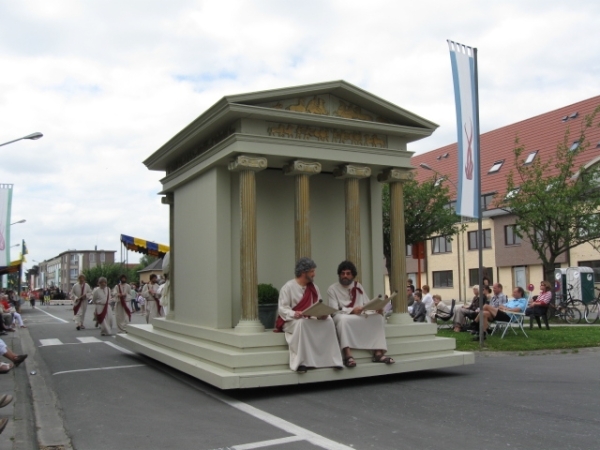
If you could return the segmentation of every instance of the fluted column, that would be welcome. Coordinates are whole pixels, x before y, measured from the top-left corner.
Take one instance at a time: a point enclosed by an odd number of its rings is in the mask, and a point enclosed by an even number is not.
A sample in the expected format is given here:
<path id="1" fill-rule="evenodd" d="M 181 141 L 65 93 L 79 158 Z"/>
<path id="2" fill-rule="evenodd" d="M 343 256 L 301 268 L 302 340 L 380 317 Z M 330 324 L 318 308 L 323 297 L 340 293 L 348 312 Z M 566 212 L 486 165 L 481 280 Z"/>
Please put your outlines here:
<path id="1" fill-rule="evenodd" d="M 175 280 L 174 261 L 174 226 L 175 218 L 174 193 L 167 193 L 167 195 L 162 198 L 162 203 L 169 205 L 169 257 L 170 261 L 169 276 L 169 310 L 166 319 L 175 320 L 175 285 L 174 278 Z"/>
<path id="2" fill-rule="evenodd" d="M 361 276 L 361 246 L 360 223 L 359 180 L 363 178 L 368 178 L 371 174 L 371 168 L 364 166 L 357 166 L 348 164 L 337 167 L 332 174 L 337 178 L 345 180 L 345 235 L 346 259 L 353 262 L 357 269 L 359 279 Z"/>
<path id="3" fill-rule="evenodd" d="M 283 167 L 283 171 L 285 175 L 295 176 L 295 255 L 296 261 L 303 257 L 311 257 L 311 242 L 310 219 L 310 193 L 309 176 L 320 173 L 321 169 L 320 163 L 296 160 Z"/>
<path id="4" fill-rule="evenodd" d="M 229 170 L 240 173 L 239 183 L 240 201 L 240 265 L 242 312 L 240 321 L 235 329 L 240 332 L 261 332 L 265 330 L 258 318 L 258 301 L 257 250 L 256 213 L 256 188 L 255 173 L 267 168 L 267 160 L 263 157 L 241 155 L 229 164 Z"/>
<path id="5" fill-rule="evenodd" d="M 409 178 L 410 170 L 401 168 L 394 168 L 386 170 L 378 175 L 378 181 L 390 184 L 390 222 L 391 268 L 390 279 L 391 291 L 398 291 L 398 294 L 393 301 L 393 313 L 389 320 L 389 323 L 406 323 L 411 321 L 407 313 L 406 277 L 406 254 L 404 213 L 403 182 Z"/>

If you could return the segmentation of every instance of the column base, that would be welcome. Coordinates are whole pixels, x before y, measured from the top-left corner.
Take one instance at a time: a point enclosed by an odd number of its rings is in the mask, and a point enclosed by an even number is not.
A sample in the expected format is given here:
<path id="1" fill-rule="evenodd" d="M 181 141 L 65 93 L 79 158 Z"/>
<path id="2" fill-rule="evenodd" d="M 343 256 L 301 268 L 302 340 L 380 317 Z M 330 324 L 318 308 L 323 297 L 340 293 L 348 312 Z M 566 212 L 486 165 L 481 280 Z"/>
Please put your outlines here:
<path id="1" fill-rule="evenodd" d="M 175 315 L 174 311 L 170 310 L 169 310 L 166 316 L 166 319 L 169 320 L 175 320 Z"/>
<path id="2" fill-rule="evenodd" d="M 405 324 L 414 323 L 412 317 L 407 313 L 394 313 L 388 317 L 387 323 L 392 324 Z"/>
<path id="3" fill-rule="evenodd" d="M 241 320 L 234 329 L 235 332 L 240 333 L 262 333 L 266 330 L 259 320 Z"/>

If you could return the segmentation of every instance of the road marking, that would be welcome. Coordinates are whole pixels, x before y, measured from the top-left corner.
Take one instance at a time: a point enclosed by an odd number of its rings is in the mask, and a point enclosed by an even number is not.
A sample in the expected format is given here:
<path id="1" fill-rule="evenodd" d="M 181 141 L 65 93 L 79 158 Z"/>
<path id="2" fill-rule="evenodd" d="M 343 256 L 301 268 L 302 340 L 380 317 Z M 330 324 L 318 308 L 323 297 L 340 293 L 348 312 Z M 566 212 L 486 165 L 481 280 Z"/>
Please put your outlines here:
<path id="1" fill-rule="evenodd" d="M 121 369 L 128 368 L 145 367 L 145 365 L 141 364 L 136 365 L 116 366 L 108 367 L 94 368 L 82 369 L 63 371 L 53 373 L 53 375 L 57 375 L 70 373 L 83 372 L 95 371 L 104 370 L 108 370 Z"/>
<path id="2" fill-rule="evenodd" d="M 135 353 L 128 350 L 111 342 L 107 341 L 102 341 L 106 344 L 122 352 L 123 353 L 131 355 L 134 355 Z"/>
<path id="3" fill-rule="evenodd" d="M 42 309 L 38 309 L 39 311 L 52 317 L 61 322 L 65 323 L 69 323 L 69 321 L 63 319 L 55 316 L 47 312 Z"/>
<path id="4" fill-rule="evenodd" d="M 293 442 L 302 441 L 304 438 L 297 436 L 288 437 L 277 439 L 246 444 L 236 445 L 230 448 L 233 450 L 247 450 L 276 445 L 289 443 Z"/>
<path id="5" fill-rule="evenodd" d="M 63 343 L 59 340 L 61 339 L 40 339 L 41 346 L 48 346 L 59 345 L 63 345 Z"/>
<path id="6" fill-rule="evenodd" d="M 78 340 L 82 343 L 99 343 L 103 342 L 103 341 L 95 337 L 78 337 L 76 339 Z"/>

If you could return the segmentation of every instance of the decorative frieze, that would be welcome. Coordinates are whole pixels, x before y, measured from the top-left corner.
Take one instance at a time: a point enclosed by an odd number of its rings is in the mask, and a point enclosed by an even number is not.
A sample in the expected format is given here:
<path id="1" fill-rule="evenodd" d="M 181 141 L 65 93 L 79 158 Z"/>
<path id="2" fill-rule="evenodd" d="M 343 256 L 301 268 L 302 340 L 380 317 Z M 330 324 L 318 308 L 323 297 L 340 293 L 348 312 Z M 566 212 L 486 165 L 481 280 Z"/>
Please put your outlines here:
<path id="1" fill-rule="evenodd" d="M 268 135 L 278 137 L 291 139 L 348 144 L 358 146 L 381 148 L 387 148 L 387 136 L 381 134 L 367 133 L 363 133 L 359 131 L 328 128 L 326 127 L 315 127 L 282 123 L 275 123 L 267 122 L 267 131 Z"/>

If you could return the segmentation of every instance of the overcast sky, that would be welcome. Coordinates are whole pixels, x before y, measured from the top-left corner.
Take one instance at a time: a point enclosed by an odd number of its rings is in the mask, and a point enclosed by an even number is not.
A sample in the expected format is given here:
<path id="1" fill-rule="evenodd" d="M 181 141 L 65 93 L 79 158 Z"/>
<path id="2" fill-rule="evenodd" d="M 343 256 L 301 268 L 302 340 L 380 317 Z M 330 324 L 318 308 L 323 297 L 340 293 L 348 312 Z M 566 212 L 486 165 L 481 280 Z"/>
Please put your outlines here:
<path id="1" fill-rule="evenodd" d="M 0 144 L 38 130 L 45 135 L 40 141 L 22 141 L 0 148 L 0 183 L 14 183 L 12 222 L 26 218 L 26 223 L 12 226 L 11 245 L 26 239 L 30 252 L 28 266 L 70 249 L 120 249 L 120 233 L 168 244 L 168 211 L 157 195 L 163 173 L 147 171 L 142 161 L 224 95 L 339 79 L 343 79 L 440 125 L 431 138 L 409 145 L 410 151 L 425 152 L 456 141 L 451 70 L 446 38 L 478 48 L 481 128 L 483 132 L 600 94 L 599 2 L 595 0 L 570 2 L 550 0 L 483 1 L 399 1 L 308 0 L 298 1 L 75 0 L 0 1 Z M 130 263 L 140 256 L 130 252 Z"/>

